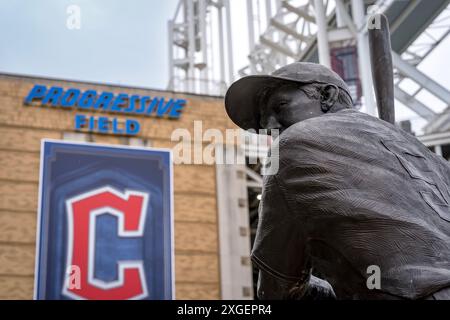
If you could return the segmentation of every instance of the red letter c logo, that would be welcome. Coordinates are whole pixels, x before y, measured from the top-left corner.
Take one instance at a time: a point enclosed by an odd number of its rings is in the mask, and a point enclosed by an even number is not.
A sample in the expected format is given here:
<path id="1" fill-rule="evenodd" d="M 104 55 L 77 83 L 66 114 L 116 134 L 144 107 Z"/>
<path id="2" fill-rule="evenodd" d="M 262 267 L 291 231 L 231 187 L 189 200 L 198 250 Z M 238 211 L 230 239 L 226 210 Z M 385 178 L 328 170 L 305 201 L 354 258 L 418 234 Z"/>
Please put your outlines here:
<path id="1" fill-rule="evenodd" d="M 103 187 L 77 196 L 67 200 L 66 205 L 68 221 L 67 270 L 76 265 L 80 271 L 79 287 L 73 288 L 69 286 L 69 274 L 66 274 L 63 286 L 63 294 L 68 297 L 76 299 L 93 299 L 97 300 L 108 299 L 114 300 L 129 299 L 141 299 L 148 295 L 142 261 L 118 261 L 118 279 L 110 282 L 103 281 L 94 277 L 95 240 L 96 220 L 99 215 L 110 214 L 118 218 L 118 236 L 123 237 L 143 237 L 149 194 L 142 192 L 127 190 L 121 193 L 110 187 Z"/>

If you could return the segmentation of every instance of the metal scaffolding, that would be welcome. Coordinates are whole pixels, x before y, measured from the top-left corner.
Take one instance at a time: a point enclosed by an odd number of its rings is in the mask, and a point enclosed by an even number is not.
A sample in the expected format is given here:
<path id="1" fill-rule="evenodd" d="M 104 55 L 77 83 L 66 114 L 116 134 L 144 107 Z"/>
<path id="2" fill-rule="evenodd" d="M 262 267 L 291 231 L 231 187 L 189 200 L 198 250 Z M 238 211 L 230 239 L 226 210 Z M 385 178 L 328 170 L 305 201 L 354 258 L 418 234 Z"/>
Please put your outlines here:
<path id="1" fill-rule="evenodd" d="M 435 111 L 417 98 L 418 93 L 426 91 L 439 99 L 446 105 L 450 105 L 450 94 L 448 90 L 416 68 L 450 33 L 450 22 L 448 0 L 425 1 L 421 0 L 402 1 L 384 0 L 255 0 L 238 1 L 246 12 L 246 30 L 248 41 L 248 49 L 242 44 L 243 33 L 233 36 L 232 29 L 233 19 L 230 2 L 237 0 L 180 0 L 173 19 L 168 22 L 169 32 L 170 78 L 168 89 L 171 90 L 216 95 L 224 95 L 227 87 L 235 78 L 252 74 L 267 74 L 287 63 L 295 61 L 316 61 L 333 68 L 332 54 L 336 48 L 354 46 L 357 53 L 357 82 L 350 84 L 351 90 L 356 92 L 359 85 L 366 113 L 376 115 L 367 38 L 367 16 L 376 11 L 385 13 L 389 19 L 391 27 L 393 48 L 393 60 L 396 73 L 395 86 L 395 98 L 427 121 L 437 116 Z M 233 58 L 236 53 L 233 47 L 238 48 L 239 52 L 248 50 L 248 66 L 235 70 Z M 403 88 L 406 82 L 416 83 L 416 89 L 413 93 Z M 444 30 L 437 35 L 432 30 L 439 29 Z"/>
<path id="2" fill-rule="evenodd" d="M 233 51 L 233 46 L 231 32 L 231 16 L 229 0 L 180 0 L 173 18 L 168 22 L 169 44 L 169 90 L 216 95 L 222 94 L 226 89 L 226 85 L 234 80 Z"/>

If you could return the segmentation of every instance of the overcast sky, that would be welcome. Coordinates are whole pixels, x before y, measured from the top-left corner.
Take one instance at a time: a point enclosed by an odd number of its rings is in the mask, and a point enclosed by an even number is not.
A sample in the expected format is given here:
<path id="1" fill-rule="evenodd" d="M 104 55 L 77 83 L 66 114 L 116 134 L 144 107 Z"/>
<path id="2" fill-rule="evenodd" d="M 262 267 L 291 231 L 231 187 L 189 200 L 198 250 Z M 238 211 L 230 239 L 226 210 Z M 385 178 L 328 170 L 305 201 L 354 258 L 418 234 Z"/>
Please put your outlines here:
<path id="1" fill-rule="evenodd" d="M 165 88 L 167 84 L 167 47 L 167 20 L 173 16 L 178 0 L 7 0 L 0 0 L 0 71 L 6 72 L 103 82 L 158 88 Z M 66 9 L 73 3 L 81 8 L 81 29 L 69 29 L 66 24 L 68 16 Z"/>
<path id="2" fill-rule="evenodd" d="M 168 65 L 167 20 L 173 17 L 178 0 L 0 0 L 0 72 L 41 76 L 154 88 L 165 89 L 168 82 Z M 421 65 L 420 69 L 446 87 L 450 88 L 449 58 L 450 54 L 450 39 L 446 39 Z M 246 33 L 241 31 L 245 28 L 245 2 L 241 0 L 231 0 L 233 21 L 233 37 L 240 45 L 235 45 L 234 56 L 236 70 L 247 64 L 248 47 L 242 45 L 248 42 Z M 67 27 L 67 8 L 74 4 L 81 8 L 81 29 L 71 29 Z M 398 104 L 397 113 L 399 119 L 411 118 L 421 123 L 416 114 Z M 426 95 L 419 98 L 431 101 L 434 108 L 439 112 L 444 106 Z"/>

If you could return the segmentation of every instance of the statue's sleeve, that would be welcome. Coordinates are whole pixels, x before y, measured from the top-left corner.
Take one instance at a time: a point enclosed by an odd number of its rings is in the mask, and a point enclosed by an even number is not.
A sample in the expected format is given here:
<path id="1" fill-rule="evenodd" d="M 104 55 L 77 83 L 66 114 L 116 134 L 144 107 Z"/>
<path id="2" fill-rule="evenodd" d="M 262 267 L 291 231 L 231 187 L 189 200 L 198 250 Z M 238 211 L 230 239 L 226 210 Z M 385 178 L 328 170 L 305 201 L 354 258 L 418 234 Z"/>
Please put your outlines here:
<path id="1" fill-rule="evenodd" d="M 262 200 L 259 209 L 259 223 L 252 253 L 252 261 L 267 274 L 280 280 L 281 283 L 296 282 L 302 293 L 311 285 L 311 264 L 308 244 L 311 215 L 310 208 L 314 206 L 317 199 L 321 197 L 324 191 L 329 189 L 329 171 L 325 172 L 323 168 L 328 161 L 327 156 L 323 151 L 323 141 L 317 138 L 317 134 L 312 134 L 302 126 L 301 130 L 286 132 L 281 140 L 272 146 L 272 150 L 278 148 L 279 169 L 276 173 L 264 177 Z M 272 151 L 271 160 L 275 159 Z"/>
<path id="2" fill-rule="evenodd" d="M 300 281 L 305 275 L 301 272 L 306 265 L 307 261 L 305 250 L 305 241 L 301 230 L 283 195 L 283 192 L 278 184 L 276 175 L 264 177 L 264 182 L 262 198 L 259 208 L 259 218 L 257 232 L 252 252 L 252 260 L 257 266 L 261 270 L 272 276 L 281 280 L 292 281 Z M 309 271 L 309 268 L 305 267 Z"/>

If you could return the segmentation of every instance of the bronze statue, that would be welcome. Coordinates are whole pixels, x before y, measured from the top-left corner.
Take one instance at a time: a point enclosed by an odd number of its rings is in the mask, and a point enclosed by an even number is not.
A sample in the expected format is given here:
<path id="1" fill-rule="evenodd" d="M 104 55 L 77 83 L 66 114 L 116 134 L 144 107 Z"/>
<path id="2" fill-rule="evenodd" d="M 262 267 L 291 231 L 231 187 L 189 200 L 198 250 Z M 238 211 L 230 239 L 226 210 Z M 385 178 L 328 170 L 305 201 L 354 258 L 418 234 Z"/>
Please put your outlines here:
<path id="1" fill-rule="evenodd" d="M 389 122 L 393 122 L 393 112 L 381 109 L 380 114 L 387 122 L 354 110 L 348 87 L 336 73 L 318 64 L 297 62 L 278 69 L 271 75 L 258 75 L 245 77 L 232 84 L 225 97 L 226 110 L 231 119 L 243 129 L 278 129 L 281 133 L 271 147 L 279 151 L 279 170 L 275 174 L 264 176 L 263 192 L 260 208 L 258 229 L 252 253 L 252 261 L 259 269 L 258 298 L 266 299 L 450 299 L 450 164 L 441 157 L 434 154 L 414 137 Z M 374 266 L 380 271 L 379 288 L 368 287 L 368 270 Z M 376 91 L 390 92 L 385 88 Z"/>

